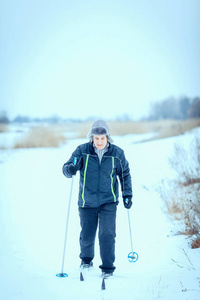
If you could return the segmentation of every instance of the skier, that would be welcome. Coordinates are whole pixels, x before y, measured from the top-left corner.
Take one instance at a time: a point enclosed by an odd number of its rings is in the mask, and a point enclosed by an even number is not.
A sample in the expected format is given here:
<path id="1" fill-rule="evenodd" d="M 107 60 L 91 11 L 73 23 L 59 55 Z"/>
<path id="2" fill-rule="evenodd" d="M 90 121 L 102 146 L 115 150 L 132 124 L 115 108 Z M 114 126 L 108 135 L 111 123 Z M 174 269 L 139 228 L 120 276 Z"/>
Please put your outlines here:
<path id="1" fill-rule="evenodd" d="M 128 162 L 125 157 L 123 150 L 114 144 L 109 132 L 109 128 L 106 122 L 102 120 L 97 120 L 92 126 L 88 134 L 89 142 L 78 146 L 72 154 L 71 158 L 63 165 L 63 172 L 66 177 L 70 178 L 80 171 L 79 192 L 78 203 L 81 228 L 80 237 L 80 249 L 81 267 L 84 268 L 93 266 L 94 251 L 94 247 L 97 228 L 99 223 L 99 239 L 100 253 L 102 264 L 99 266 L 104 277 L 112 276 L 115 269 L 114 263 L 115 259 L 116 216 L 117 206 L 119 201 L 118 182 L 118 177 L 120 182 L 123 200 L 125 208 L 130 209 L 132 202 L 132 187 L 130 171 Z M 74 166 L 74 158 L 78 159 Z"/>

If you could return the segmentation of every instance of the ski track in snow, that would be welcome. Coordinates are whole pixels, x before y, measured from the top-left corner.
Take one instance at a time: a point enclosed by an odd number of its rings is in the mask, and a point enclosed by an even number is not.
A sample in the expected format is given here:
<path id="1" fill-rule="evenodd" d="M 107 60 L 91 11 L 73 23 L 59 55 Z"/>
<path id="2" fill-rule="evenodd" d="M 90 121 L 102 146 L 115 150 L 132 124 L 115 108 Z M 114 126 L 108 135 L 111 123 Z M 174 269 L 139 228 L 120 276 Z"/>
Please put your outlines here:
<path id="1" fill-rule="evenodd" d="M 139 255 L 139 260 L 135 263 L 128 263 L 127 256 L 131 249 L 127 213 L 121 200 L 117 210 L 116 269 L 113 277 L 106 280 L 106 290 L 101 292 L 101 280 L 99 266 L 100 262 L 98 244 L 98 238 L 96 242 L 96 252 L 93 269 L 84 273 L 85 281 L 80 283 L 79 236 L 80 229 L 77 203 L 79 175 L 75 176 L 68 230 L 64 272 L 68 274 L 68 278 L 59 278 L 55 275 L 61 271 L 64 237 L 71 180 L 64 177 L 61 170 L 63 164 L 70 156 L 72 152 L 79 144 L 88 141 L 79 139 L 69 141 L 67 145 L 57 149 L 35 149 L 10 151 L 6 154 L 1 153 L 4 158 L 0 165 L 0 188 L 1 192 L 0 211 L 1 244 L 0 251 L 0 272 L 1 276 L 0 287 L 0 298 L 11 300 L 76 300 L 81 299 L 94 300 L 144 300 L 158 299 L 171 300 L 197 300 L 200 296 L 200 250 L 189 249 L 187 237 L 171 235 L 172 225 L 162 209 L 162 202 L 154 188 L 161 179 L 174 176 L 173 171 L 169 169 L 167 158 L 172 152 L 174 141 L 178 139 L 187 139 L 187 134 L 180 137 L 134 144 L 134 137 L 129 136 L 125 137 L 114 137 L 115 143 L 123 148 L 130 165 L 133 182 L 134 204 L 130 211 L 134 249 Z"/>

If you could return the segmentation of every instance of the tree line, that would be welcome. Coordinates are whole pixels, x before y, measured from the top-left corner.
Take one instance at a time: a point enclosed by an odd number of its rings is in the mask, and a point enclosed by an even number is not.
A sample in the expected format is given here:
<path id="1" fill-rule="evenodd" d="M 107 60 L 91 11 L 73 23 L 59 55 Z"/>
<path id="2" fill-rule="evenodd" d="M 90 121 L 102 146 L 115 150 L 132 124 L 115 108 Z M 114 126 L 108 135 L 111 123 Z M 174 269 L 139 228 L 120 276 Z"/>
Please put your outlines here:
<path id="1" fill-rule="evenodd" d="M 172 97 L 152 103 L 150 109 L 149 115 L 145 119 L 149 121 L 155 120 L 170 119 L 184 120 L 194 118 L 200 118 L 200 97 L 191 98 L 185 96 L 178 98 Z M 61 121 L 69 122 L 80 121 L 81 123 L 81 120 L 68 119 L 64 120 L 59 117 L 60 116 L 54 115 L 47 118 L 31 118 L 28 116 L 17 115 L 12 121 L 8 118 L 6 111 L 2 111 L 0 114 L 0 123 L 7 124 L 11 122 L 18 123 L 41 122 L 54 123 L 58 123 Z M 130 122 L 130 117 L 125 117 L 121 116 L 121 121 L 129 120 Z M 87 120 L 93 120 L 92 117 Z"/>
<path id="2" fill-rule="evenodd" d="M 149 115 L 148 120 L 172 119 L 183 120 L 194 118 L 200 118 L 200 97 L 191 98 L 184 96 L 185 97 L 176 98 L 172 97 L 159 101 L 152 103 Z"/>

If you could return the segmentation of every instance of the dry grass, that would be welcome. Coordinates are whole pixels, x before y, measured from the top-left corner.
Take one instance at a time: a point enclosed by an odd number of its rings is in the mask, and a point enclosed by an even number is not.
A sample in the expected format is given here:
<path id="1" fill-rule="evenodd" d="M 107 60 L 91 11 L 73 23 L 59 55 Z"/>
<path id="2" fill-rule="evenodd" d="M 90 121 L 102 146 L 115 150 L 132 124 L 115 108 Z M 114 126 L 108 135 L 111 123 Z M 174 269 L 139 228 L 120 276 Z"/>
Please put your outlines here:
<path id="1" fill-rule="evenodd" d="M 60 146 L 60 144 L 64 143 L 66 139 L 65 138 L 63 134 L 61 129 L 56 127 L 49 127 L 41 126 L 39 127 L 33 127 L 28 134 L 24 138 L 19 141 L 15 143 L 14 148 L 28 148 L 49 147 L 56 147 Z"/>
<path id="2" fill-rule="evenodd" d="M 200 126 L 200 119 L 192 119 L 185 121 L 167 120 L 139 122 L 114 122 L 110 123 L 110 128 L 111 134 L 116 135 L 122 135 L 132 133 L 139 134 L 143 133 L 154 132 L 158 133 L 158 136 L 153 139 L 161 138 L 165 138 L 166 137 L 179 135 L 184 133 L 196 127 Z"/>
<path id="3" fill-rule="evenodd" d="M 125 122 L 115 121 L 109 121 L 107 122 L 109 126 L 111 135 L 112 136 L 118 135 L 121 136 L 129 134 L 140 134 L 144 133 L 155 132 L 159 134 L 152 139 L 167 138 L 165 137 L 176 136 L 182 134 L 192 129 L 200 126 L 200 119 L 190 119 L 185 121 L 170 120 L 150 121 L 141 121 L 137 122 L 129 121 Z M 71 124 L 71 129 L 75 130 L 78 134 L 78 138 L 85 138 L 91 127 L 93 122 L 85 122 L 83 123 Z"/>
<path id="4" fill-rule="evenodd" d="M 61 125 L 57 125 L 33 127 L 27 136 L 20 140 L 15 143 L 14 148 L 21 148 L 44 147 L 57 147 L 61 145 L 65 140 L 63 133 L 73 133 L 70 138 L 86 138 L 88 133 L 90 130 L 93 123 L 92 121 L 90 122 L 78 122 L 64 123 Z M 129 134 L 140 134 L 153 132 L 158 134 L 152 139 L 156 139 L 179 135 L 196 127 L 200 126 L 200 119 L 190 119 L 192 120 L 182 121 L 171 120 L 151 121 L 152 122 L 144 121 L 137 122 L 129 121 L 125 122 L 119 121 L 107 121 L 110 129 L 111 137 L 116 135 L 121 136 Z M 3 124 L 3 126 L 0 125 L 0 132 L 8 130 L 7 126 Z"/>
<path id="5" fill-rule="evenodd" d="M 162 121 L 159 125 L 158 123 L 158 128 L 159 138 L 163 138 L 180 135 L 183 134 L 188 131 L 192 130 L 193 128 L 200 127 L 200 119 L 190 119 L 183 121 L 172 120 L 168 120 Z"/>
<path id="6" fill-rule="evenodd" d="M 8 132 L 9 130 L 7 124 L 0 123 L 0 133 Z"/>
<path id="7" fill-rule="evenodd" d="M 167 211 L 170 216 L 174 216 L 172 217 L 177 220 L 181 220 L 182 219 L 182 215 L 183 207 L 181 203 L 178 203 L 176 198 L 172 198 L 170 202 L 166 201 L 165 204 L 167 208 Z"/>
<path id="8" fill-rule="evenodd" d="M 127 122 L 113 121 L 107 122 L 109 127 L 111 136 L 121 136 L 129 134 L 138 134 L 150 132 L 152 131 L 149 128 L 149 122 L 135 122 L 131 121 Z M 81 123 L 78 127 L 77 125 L 76 129 L 78 132 L 80 138 L 85 138 L 90 130 L 93 123 L 94 122 L 87 122 L 85 123 Z"/>

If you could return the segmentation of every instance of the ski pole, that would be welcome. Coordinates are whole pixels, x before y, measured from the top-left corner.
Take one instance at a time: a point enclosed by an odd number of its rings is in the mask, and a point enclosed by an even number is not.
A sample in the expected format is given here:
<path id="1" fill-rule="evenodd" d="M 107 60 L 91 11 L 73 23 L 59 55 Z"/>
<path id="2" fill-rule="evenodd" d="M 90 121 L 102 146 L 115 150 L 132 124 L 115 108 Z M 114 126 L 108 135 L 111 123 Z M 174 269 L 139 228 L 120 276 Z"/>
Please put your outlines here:
<path id="1" fill-rule="evenodd" d="M 129 230 L 130 235 L 131 249 L 132 253 L 133 251 L 133 246 L 132 233 L 131 226 L 130 217 L 129 210 L 127 210 L 128 216 Z"/>
<path id="2" fill-rule="evenodd" d="M 128 255 L 128 258 L 129 262 L 135 262 L 137 261 L 139 256 L 138 255 L 137 253 L 133 251 L 133 243 L 132 236 L 131 223 L 130 218 L 129 209 L 127 209 L 128 217 L 129 228 L 130 238 L 131 247 L 131 251 Z"/>
<path id="3" fill-rule="evenodd" d="M 65 234 L 64 243 L 63 256 L 62 260 L 61 273 L 56 274 L 57 277 L 68 277 L 68 274 L 64 273 L 63 274 L 64 266 L 65 257 L 66 247 L 67 236 L 68 228 L 69 217 L 71 202 L 73 186 L 74 176 L 72 176 L 71 186 L 69 199 L 67 215 L 66 221 L 66 225 Z M 77 158 L 75 156 L 73 164 L 76 165 Z"/>

